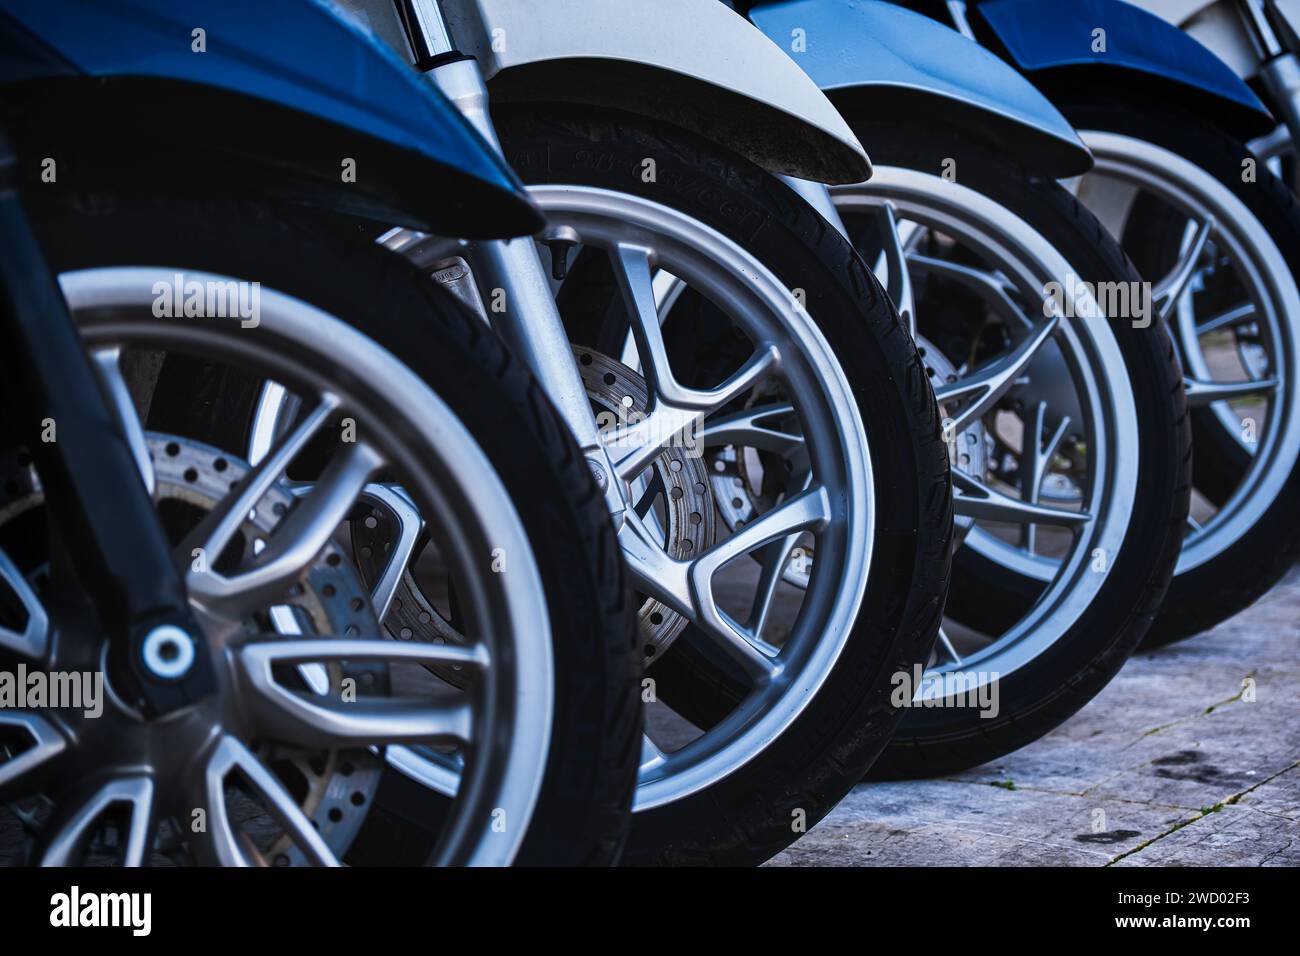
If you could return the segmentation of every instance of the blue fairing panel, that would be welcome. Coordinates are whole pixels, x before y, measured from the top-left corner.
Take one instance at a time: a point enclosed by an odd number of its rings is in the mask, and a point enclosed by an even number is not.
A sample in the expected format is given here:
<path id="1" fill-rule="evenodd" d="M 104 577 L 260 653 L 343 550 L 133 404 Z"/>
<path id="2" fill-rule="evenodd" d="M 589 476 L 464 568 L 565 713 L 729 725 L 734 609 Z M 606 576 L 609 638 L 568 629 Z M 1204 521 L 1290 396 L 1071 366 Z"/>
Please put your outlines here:
<path id="1" fill-rule="evenodd" d="M 1091 156 L 1068 122 L 1034 86 L 1007 63 L 954 30 L 924 16 L 880 0 L 793 0 L 758 6 L 748 14 L 753 22 L 794 58 L 821 88 L 829 93 L 870 88 L 891 89 L 931 97 L 944 115 L 938 118 L 950 122 L 958 112 L 968 124 L 999 124 L 1013 149 L 1053 160 L 1055 175 L 1072 175 L 1090 168 Z"/>
<path id="2" fill-rule="evenodd" d="M 9 35 L 0 46 L 0 85 L 66 77 L 70 72 L 101 80 L 164 81 L 170 86 L 188 84 L 293 110 L 457 171 L 492 189 L 522 197 L 521 187 L 507 165 L 481 139 L 452 104 L 379 40 L 319 0 L 109 0 L 0 0 L 0 28 L 9 20 Z M 196 52 L 196 31 L 201 29 L 204 52 Z M 186 119 L 201 126 L 202 117 Z"/>
<path id="3" fill-rule="evenodd" d="M 1178 28 L 1136 6 L 1117 0 L 990 0 L 979 5 L 977 10 L 1017 64 L 1028 73 L 1068 66 L 1095 65 L 1140 72 L 1213 95 L 1254 114 L 1269 127 L 1273 123 L 1266 107 L 1235 72 L 1204 46 Z M 1105 51 L 1094 52 L 1094 30 L 1105 30 Z"/>

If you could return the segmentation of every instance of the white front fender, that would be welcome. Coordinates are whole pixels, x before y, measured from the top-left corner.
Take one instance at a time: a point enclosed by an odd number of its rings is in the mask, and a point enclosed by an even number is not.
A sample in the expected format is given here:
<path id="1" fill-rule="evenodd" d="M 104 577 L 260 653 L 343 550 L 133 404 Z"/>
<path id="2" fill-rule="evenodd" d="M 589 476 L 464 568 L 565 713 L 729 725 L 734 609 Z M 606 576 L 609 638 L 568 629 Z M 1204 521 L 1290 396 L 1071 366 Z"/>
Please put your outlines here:
<path id="1" fill-rule="evenodd" d="M 770 171 L 828 183 L 858 182 L 870 176 L 868 156 L 834 106 L 792 59 L 750 23 L 717 0 L 442 0 L 441 5 L 458 49 L 479 59 L 494 99 L 562 99 L 627 110 L 659 118 L 713 139 Z"/>

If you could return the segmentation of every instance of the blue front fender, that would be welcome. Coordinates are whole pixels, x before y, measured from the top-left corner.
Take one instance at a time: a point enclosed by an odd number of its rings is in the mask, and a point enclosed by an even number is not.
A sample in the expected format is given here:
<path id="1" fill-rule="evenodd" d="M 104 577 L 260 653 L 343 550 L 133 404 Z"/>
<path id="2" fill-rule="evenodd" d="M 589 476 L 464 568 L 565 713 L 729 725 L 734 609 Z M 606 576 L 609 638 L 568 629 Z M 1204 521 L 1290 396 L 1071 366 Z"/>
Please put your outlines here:
<path id="1" fill-rule="evenodd" d="M 1046 172 L 1058 177 L 1080 174 L 1091 167 L 1091 156 L 1068 122 L 1032 84 L 1002 60 L 959 33 L 921 15 L 880 0 L 793 0 L 756 7 L 749 14 L 751 20 L 790 55 L 838 105 L 848 92 L 881 92 L 868 100 L 874 112 L 896 104 L 911 111 L 918 108 L 917 97 L 923 97 L 925 112 L 937 122 L 981 128 Z"/>
<path id="2" fill-rule="evenodd" d="M 194 147 L 212 143 L 243 135 L 241 155 L 253 155 L 258 145 L 246 130 L 221 128 L 203 110 L 214 103 L 229 106 L 235 121 L 269 106 L 282 122 L 286 117 L 313 143 L 365 144 L 385 150 L 383 170 L 400 169 L 406 181 L 396 184 L 409 202 L 428 211 L 437 193 L 444 193 L 443 208 L 452 208 L 464 195 L 445 196 L 452 187 L 471 189 L 509 222 L 495 224 L 502 236 L 537 227 L 541 222 L 515 175 L 446 98 L 380 41 L 319 0 L 223 0 L 219 3 L 183 0 L 0 0 L 0 86 L 29 91 L 43 84 L 60 86 L 59 104 L 66 107 L 79 96 L 94 97 L 117 82 L 135 92 L 165 87 L 191 108 L 185 116 L 156 116 L 155 129 L 164 136 L 173 122 L 183 123 L 172 135 L 196 134 Z M 485 224 L 466 207 L 462 218 L 481 233 Z M 67 94 L 68 83 L 78 78 L 91 80 Z M 331 158 L 334 181 L 340 181 L 338 158 Z M 284 164 L 284 155 L 267 155 L 269 163 Z M 356 180 L 364 186 L 362 169 Z"/>
<path id="3" fill-rule="evenodd" d="M 1130 73 L 1157 77 L 1193 110 L 1204 109 L 1206 93 L 1223 105 L 1230 125 L 1242 136 L 1260 135 L 1277 125 L 1264 105 L 1238 75 L 1209 50 L 1181 30 L 1149 12 L 1121 0 L 988 0 L 975 8 L 1014 61 L 1025 72 L 1032 75 L 1069 67 L 1095 67 Z M 1104 30 L 1104 50 L 1093 50 L 1098 44 L 1097 30 Z"/>

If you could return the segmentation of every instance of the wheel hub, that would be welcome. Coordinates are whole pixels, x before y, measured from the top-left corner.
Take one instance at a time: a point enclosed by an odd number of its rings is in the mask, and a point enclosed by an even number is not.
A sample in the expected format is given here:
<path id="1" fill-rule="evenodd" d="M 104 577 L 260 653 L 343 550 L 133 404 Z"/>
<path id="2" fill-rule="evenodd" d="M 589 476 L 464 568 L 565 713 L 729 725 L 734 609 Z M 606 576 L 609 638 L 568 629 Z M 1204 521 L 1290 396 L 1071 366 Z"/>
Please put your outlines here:
<path id="1" fill-rule="evenodd" d="M 372 802 L 383 764 L 379 756 L 366 750 L 301 752 L 261 743 L 257 724 L 241 705 L 238 680 L 231 667 L 217 666 L 218 692 L 193 706 L 150 721 L 112 684 L 103 641 L 70 639 L 95 627 L 86 608 L 52 603 L 53 650 L 43 665 L 50 671 L 98 672 L 104 675 L 103 714 L 92 717 L 74 708 L 43 713 L 59 724 L 78 755 L 47 787 L 54 794 L 96 777 L 138 773 L 144 766 L 157 787 L 159 813 L 174 818 L 173 826 L 161 829 L 154 848 L 165 855 L 177 852 L 192 801 L 187 790 L 213 740 L 226 732 L 242 738 L 283 780 L 331 848 L 340 856 L 351 842 Z M 321 553 L 294 593 L 293 605 L 273 610 L 271 626 L 223 620 L 195 606 L 203 638 L 218 662 L 252 630 L 345 635 L 377 632 L 365 589 L 332 543 Z M 247 465 L 209 446 L 179 437 L 148 435 L 156 478 L 154 497 L 165 525 L 174 529 L 210 510 L 248 470 Z M 43 508 L 43 491 L 32 466 L 11 453 L 0 465 L 0 531 Z M 225 554 L 211 558 L 218 566 L 238 559 L 232 549 L 238 547 L 245 558 L 257 553 L 295 500 L 287 485 L 281 483 L 262 498 Z M 266 833 L 265 859 L 280 865 L 305 863 L 302 853 L 286 836 L 274 840 L 275 826 L 255 803 L 228 789 L 227 799 L 250 833 Z M 389 682 L 386 666 L 344 664 L 302 674 L 305 686 L 338 692 L 347 678 L 369 693 L 382 692 Z M 195 651 L 188 635 L 159 627 L 145 639 L 146 660 L 166 673 L 177 671 Z M 45 560 L 26 570 L 30 584 L 49 601 L 49 563 Z M 40 820 L 43 796 L 13 808 L 28 823 Z"/>

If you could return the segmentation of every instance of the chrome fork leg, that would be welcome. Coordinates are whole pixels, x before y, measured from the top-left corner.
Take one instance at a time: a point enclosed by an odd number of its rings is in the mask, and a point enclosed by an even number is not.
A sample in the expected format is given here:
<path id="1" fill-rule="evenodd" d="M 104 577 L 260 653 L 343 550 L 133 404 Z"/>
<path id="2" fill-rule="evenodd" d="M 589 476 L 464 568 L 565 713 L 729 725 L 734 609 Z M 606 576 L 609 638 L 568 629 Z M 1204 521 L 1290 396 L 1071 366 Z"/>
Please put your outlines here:
<path id="1" fill-rule="evenodd" d="M 475 278 L 484 299 L 489 305 L 493 326 L 533 371 L 585 451 L 601 447 L 593 410 L 575 361 L 569 339 L 556 305 L 547 275 L 532 238 L 519 239 L 476 242 L 471 245 Z M 496 303 L 503 303 L 503 311 L 495 311 Z"/>
<path id="2" fill-rule="evenodd" d="M 581 447 L 615 522 L 627 507 L 617 474 L 600 439 L 594 412 L 579 373 L 548 277 L 533 239 L 527 237 L 510 240 L 479 241 L 470 246 L 474 276 L 482 298 L 488 305 L 493 327 L 528 365 Z M 446 57 L 425 73 L 456 106 L 488 143 L 501 153 L 500 143 L 488 111 L 488 92 L 476 60 L 444 56 L 455 52 L 454 43 L 435 1 L 411 0 L 414 15 L 407 18 L 408 29 L 419 28 L 421 42 L 413 45 L 431 57 Z"/>

